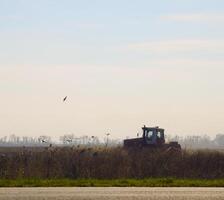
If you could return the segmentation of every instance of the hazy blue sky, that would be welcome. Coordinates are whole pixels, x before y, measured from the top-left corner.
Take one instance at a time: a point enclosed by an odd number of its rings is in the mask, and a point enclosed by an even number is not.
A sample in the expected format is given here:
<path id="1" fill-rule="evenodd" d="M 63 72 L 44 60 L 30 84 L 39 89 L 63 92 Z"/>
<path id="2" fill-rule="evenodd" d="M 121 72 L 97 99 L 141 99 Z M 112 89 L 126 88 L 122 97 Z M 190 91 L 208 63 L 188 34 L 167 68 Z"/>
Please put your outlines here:
<path id="1" fill-rule="evenodd" d="M 84 0 L 80 1 L 72 0 L 0 0 L 0 132 L 0 136 L 13 134 L 30 136 L 47 134 L 53 136 L 57 136 L 69 133 L 103 136 L 108 131 L 115 137 L 123 138 L 127 136 L 134 136 L 143 124 L 164 127 L 169 134 L 208 134 L 212 136 L 218 133 L 224 133 L 224 0 L 218 0 Z M 63 104 L 62 99 L 67 95 L 69 100 Z"/>

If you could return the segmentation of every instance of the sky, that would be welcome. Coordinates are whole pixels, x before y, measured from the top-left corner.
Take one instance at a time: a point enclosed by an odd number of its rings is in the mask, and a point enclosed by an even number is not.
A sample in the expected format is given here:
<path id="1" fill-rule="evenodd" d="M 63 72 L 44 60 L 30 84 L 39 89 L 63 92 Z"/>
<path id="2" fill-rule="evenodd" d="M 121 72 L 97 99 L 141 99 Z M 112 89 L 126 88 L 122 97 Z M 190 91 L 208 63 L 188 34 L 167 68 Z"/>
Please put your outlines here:
<path id="1" fill-rule="evenodd" d="M 134 137 L 144 124 L 148 126 L 159 126 L 165 128 L 167 134 L 180 135 L 206 134 L 212 137 L 219 133 L 224 133 L 224 25 L 224 0 L 218 0 L 102 0 L 37 0 L 0 0 L 0 136 L 15 134 L 21 136 L 31 136 L 48 135 L 54 137 L 58 137 L 65 134 L 105 136 L 108 132 L 115 138 Z M 65 95 L 69 97 L 66 102 L 61 102 Z"/>

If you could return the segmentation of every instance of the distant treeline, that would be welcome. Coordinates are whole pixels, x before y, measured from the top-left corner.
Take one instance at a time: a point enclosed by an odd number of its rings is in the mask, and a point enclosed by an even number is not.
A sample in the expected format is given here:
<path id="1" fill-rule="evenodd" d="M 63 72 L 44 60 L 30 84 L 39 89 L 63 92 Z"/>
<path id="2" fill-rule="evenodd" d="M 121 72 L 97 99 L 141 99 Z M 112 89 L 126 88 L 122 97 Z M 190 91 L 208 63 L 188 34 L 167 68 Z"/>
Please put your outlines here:
<path id="1" fill-rule="evenodd" d="M 196 136 L 191 136 L 179 137 L 181 136 L 169 137 L 168 135 L 168 140 L 173 141 L 177 141 L 181 144 L 182 148 L 193 149 L 224 149 L 224 134 L 217 134 L 214 139 L 211 139 L 209 136 L 205 135 L 200 136 L 194 135 Z"/>
<path id="2" fill-rule="evenodd" d="M 7 136 L 0 138 L 0 146 L 46 146 L 55 144 L 65 146 L 80 146 L 80 145 L 88 147 L 99 146 L 122 146 L 123 142 L 124 141 L 120 140 L 111 139 L 110 135 L 105 135 L 105 137 L 104 138 L 100 140 L 97 136 L 86 136 L 86 135 L 79 137 L 77 137 L 72 134 L 68 134 L 60 137 L 58 141 L 52 141 L 51 137 L 43 135 L 38 137 L 21 137 L 14 135 Z M 193 149 L 224 149 L 224 134 L 217 134 L 215 138 L 213 139 L 206 135 L 198 136 L 197 135 L 193 136 L 187 136 L 183 137 L 177 136 L 174 137 L 168 136 L 166 138 L 167 141 L 177 141 L 181 144 L 182 148 Z"/>
<path id="3" fill-rule="evenodd" d="M 147 149 L 137 149 L 127 150 L 121 147 L 95 147 L 91 148 L 71 147 L 55 147 L 4 147 L 0 148 L 0 178 L 16 179 L 17 178 L 61 178 L 84 179 L 88 178 L 105 179 L 132 178 L 168 177 L 185 178 L 204 178 L 208 179 L 219 178 L 224 178 L 224 153 L 216 151 L 206 150 L 189 151 L 185 150 L 181 152 L 176 152 L 158 151 Z"/>
<path id="4" fill-rule="evenodd" d="M 72 134 L 68 134 L 60 137 L 58 141 L 53 141 L 51 137 L 49 136 L 44 135 L 37 137 L 30 137 L 26 136 L 20 137 L 15 135 L 5 136 L 1 138 L 0 139 L 0 146 L 47 146 L 51 145 L 62 146 L 84 146 L 88 147 L 97 146 L 116 146 L 121 145 L 122 141 L 114 139 L 109 138 L 109 135 L 105 136 L 101 141 L 97 136 L 89 136 L 85 135 L 83 136 L 77 137 Z"/>

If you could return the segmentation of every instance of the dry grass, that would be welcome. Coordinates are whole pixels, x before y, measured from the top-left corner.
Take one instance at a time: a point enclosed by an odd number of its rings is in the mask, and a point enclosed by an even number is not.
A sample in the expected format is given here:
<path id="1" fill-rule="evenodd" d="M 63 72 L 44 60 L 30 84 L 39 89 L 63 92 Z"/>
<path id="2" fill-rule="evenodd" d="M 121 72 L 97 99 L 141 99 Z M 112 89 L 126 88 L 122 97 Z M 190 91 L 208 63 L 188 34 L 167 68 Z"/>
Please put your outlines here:
<path id="1" fill-rule="evenodd" d="M 212 179 L 216 178 L 217 179 L 224 178 L 224 153 L 216 151 L 187 151 L 185 150 L 180 153 L 176 152 L 169 152 L 151 151 L 148 149 L 136 150 L 128 151 L 120 147 L 112 148 L 84 148 L 62 147 L 50 148 L 32 148 L 0 149 L 0 178 L 5 179 L 22 179 L 26 178 L 51 179 L 49 178 L 58 179 L 66 178 L 73 179 L 113 179 L 132 178 L 137 179 L 157 177 L 193 178 Z"/>

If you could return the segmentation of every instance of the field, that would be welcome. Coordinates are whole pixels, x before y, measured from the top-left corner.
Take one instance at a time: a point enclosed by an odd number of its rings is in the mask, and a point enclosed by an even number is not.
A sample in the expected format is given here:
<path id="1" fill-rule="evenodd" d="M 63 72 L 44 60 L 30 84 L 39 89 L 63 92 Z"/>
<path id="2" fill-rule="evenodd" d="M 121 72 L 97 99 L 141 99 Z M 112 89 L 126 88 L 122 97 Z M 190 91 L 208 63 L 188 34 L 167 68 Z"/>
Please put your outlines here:
<path id="1" fill-rule="evenodd" d="M 33 148 L 23 147 L 6 148 L 0 148 L 0 186 L 91 186 L 224 186 L 224 153 L 217 151 L 210 151 L 206 150 L 194 151 L 184 150 L 181 152 L 172 152 L 150 151 L 149 149 L 135 150 L 128 151 L 120 147 L 108 148 L 104 147 L 88 148 L 66 147 L 37 147 Z"/>

